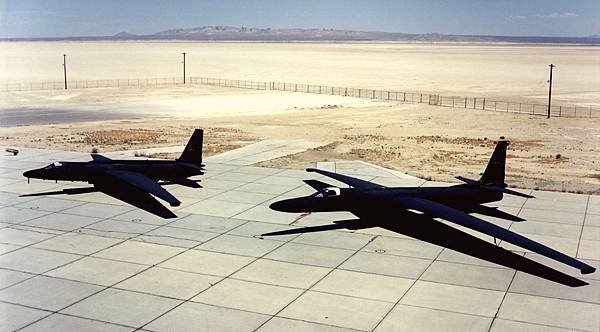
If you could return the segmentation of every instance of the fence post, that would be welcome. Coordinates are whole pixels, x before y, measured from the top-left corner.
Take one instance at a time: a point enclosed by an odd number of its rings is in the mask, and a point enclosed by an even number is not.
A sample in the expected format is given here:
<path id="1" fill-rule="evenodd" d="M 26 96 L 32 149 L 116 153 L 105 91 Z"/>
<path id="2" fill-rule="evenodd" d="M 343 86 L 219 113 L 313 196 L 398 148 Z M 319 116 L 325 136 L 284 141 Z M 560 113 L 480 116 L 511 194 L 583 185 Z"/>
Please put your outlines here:
<path id="1" fill-rule="evenodd" d="M 464 107 L 467 108 L 467 97 L 465 97 L 465 100 Z"/>
<path id="2" fill-rule="evenodd" d="M 476 97 L 474 97 L 474 102 L 473 109 L 476 109 Z"/>
<path id="3" fill-rule="evenodd" d="M 494 111 L 498 110 L 497 109 L 497 101 L 494 101 Z"/>
<path id="4" fill-rule="evenodd" d="M 577 117 L 577 106 L 575 106 L 574 115 L 574 117 Z"/>

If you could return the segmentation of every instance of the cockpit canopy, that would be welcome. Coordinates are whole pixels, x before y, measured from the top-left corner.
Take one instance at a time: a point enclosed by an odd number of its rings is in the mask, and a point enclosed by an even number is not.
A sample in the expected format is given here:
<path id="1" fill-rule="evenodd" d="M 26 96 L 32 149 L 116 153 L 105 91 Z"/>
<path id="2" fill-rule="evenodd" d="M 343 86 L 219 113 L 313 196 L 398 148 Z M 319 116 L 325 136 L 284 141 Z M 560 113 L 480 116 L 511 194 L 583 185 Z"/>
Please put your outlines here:
<path id="1" fill-rule="evenodd" d="M 319 198 L 326 198 L 340 196 L 341 192 L 340 188 L 336 187 L 326 187 L 317 192 L 314 197 Z"/>
<path id="2" fill-rule="evenodd" d="M 57 168 L 62 166 L 63 165 L 59 162 L 54 162 L 54 163 L 49 165 L 44 168 L 45 169 L 47 170 Z"/>

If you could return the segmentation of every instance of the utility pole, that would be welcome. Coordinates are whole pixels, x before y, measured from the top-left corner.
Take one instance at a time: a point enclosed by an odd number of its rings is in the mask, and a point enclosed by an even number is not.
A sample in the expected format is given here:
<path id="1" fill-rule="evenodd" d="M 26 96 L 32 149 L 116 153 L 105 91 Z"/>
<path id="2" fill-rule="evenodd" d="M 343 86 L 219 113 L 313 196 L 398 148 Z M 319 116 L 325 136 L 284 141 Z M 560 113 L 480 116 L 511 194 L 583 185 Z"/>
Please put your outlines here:
<path id="1" fill-rule="evenodd" d="M 183 84 L 186 84 L 186 52 L 181 53 L 183 54 Z"/>
<path id="2" fill-rule="evenodd" d="M 64 89 L 67 90 L 67 73 L 66 58 L 66 54 L 63 54 L 63 63 L 64 79 Z"/>
<path id="3" fill-rule="evenodd" d="M 553 68 L 556 67 L 553 63 L 549 65 L 550 69 L 550 77 L 548 81 L 549 85 L 548 102 L 547 118 L 549 119 L 551 114 L 551 102 L 552 84 L 552 80 Z"/>

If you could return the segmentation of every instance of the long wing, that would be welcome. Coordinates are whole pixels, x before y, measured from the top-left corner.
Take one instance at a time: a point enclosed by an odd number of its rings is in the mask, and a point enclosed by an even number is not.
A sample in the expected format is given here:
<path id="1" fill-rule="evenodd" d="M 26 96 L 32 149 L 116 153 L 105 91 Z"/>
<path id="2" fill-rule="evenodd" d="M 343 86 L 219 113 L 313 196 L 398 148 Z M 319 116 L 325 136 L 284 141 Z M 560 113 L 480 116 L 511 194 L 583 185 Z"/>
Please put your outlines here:
<path id="1" fill-rule="evenodd" d="M 166 201 L 172 206 L 179 206 L 181 202 L 175 197 L 162 187 L 154 181 L 142 174 L 134 172 L 128 171 L 107 171 L 105 174 L 109 177 L 113 177 L 120 180 L 125 183 L 129 185 L 151 194 Z"/>
<path id="2" fill-rule="evenodd" d="M 309 172 L 315 172 L 321 174 L 339 181 L 353 187 L 358 188 L 370 189 L 381 188 L 386 188 L 384 186 L 367 181 L 348 176 L 340 174 L 318 169 L 312 168 L 307 168 L 306 171 Z"/>
<path id="3" fill-rule="evenodd" d="M 102 176 L 95 180 L 94 187 L 101 192 L 117 199 L 163 218 L 176 218 L 177 216 L 147 192 L 115 176 L 106 175 Z"/>
<path id="4" fill-rule="evenodd" d="M 402 222 L 397 222 L 397 220 L 385 221 L 377 221 L 380 223 L 379 227 L 437 245 L 474 257 L 514 269 L 549 280 L 572 287 L 579 287 L 589 284 L 586 282 L 568 275 L 562 272 L 527 258 L 522 255 L 513 252 L 471 235 L 453 227 L 437 221 L 426 215 L 419 215 L 411 213 L 402 217 Z"/>
<path id="5" fill-rule="evenodd" d="M 328 187 L 333 187 L 335 186 L 316 180 L 311 179 L 307 180 L 303 180 L 306 184 L 310 186 L 314 189 L 318 191 Z"/>
<path id="6" fill-rule="evenodd" d="M 589 284 L 584 281 L 573 277 L 498 246 L 435 220 L 428 216 L 404 211 L 397 211 L 400 213 L 389 220 L 376 219 L 371 221 L 367 215 L 358 220 L 349 220 L 335 221 L 334 224 L 302 227 L 262 234 L 262 236 L 272 236 L 298 234 L 345 229 L 354 230 L 375 227 L 379 227 L 420 240 L 437 245 L 471 256 L 527 273 L 571 287 L 579 287 Z M 399 217 L 402 222 L 397 222 Z"/>
<path id="7" fill-rule="evenodd" d="M 535 241 L 493 224 L 442 204 L 424 199 L 412 197 L 400 197 L 393 200 L 406 209 L 413 209 L 434 217 L 438 217 L 448 221 L 474 230 L 494 237 L 550 258 L 578 269 L 584 274 L 593 273 L 595 268 Z"/>

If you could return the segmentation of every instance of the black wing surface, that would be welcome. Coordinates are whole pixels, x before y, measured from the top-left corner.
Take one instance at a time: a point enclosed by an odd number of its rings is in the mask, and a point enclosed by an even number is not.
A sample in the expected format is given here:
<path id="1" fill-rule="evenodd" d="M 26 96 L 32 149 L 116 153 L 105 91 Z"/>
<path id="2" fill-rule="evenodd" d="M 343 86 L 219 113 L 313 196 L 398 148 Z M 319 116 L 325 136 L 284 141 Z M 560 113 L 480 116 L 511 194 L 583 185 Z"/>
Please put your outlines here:
<path id="1" fill-rule="evenodd" d="M 135 187 L 143 191 L 151 194 L 166 201 L 172 206 L 180 206 L 180 201 L 157 183 L 151 179 L 142 174 L 134 172 L 128 171 L 122 171 L 118 170 L 116 171 L 108 171 L 105 173 L 107 177 L 113 177 L 120 180 L 127 185 Z"/>
<path id="2" fill-rule="evenodd" d="M 303 180 L 303 181 L 314 189 L 318 191 L 320 191 L 325 188 L 331 187 L 335 187 L 334 186 L 317 180 L 310 179 L 308 180 Z"/>
<path id="3" fill-rule="evenodd" d="M 176 218 L 177 216 L 146 191 L 118 177 L 110 176 L 105 174 L 93 184 L 95 188 L 103 193 L 122 201 L 163 218 Z"/>
<path id="4" fill-rule="evenodd" d="M 315 172 L 321 174 L 339 181 L 353 187 L 358 188 L 371 189 L 382 188 L 386 187 L 375 183 L 374 183 L 356 178 L 340 174 L 318 169 L 312 168 L 307 168 L 306 171 L 309 172 Z"/>
<path id="5" fill-rule="evenodd" d="M 411 218 L 410 222 L 400 222 L 388 221 L 380 222 L 379 227 L 411 237 L 420 240 L 447 248 L 451 250 L 503 266 L 515 269 L 548 280 L 572 287 L 577 287 L 588 285 L 588 283 L 552 268 L 518 254 L 455 228 L 437 221 L 426 215 L 420 215 L 408 212 L 413 216 L 408 215 L 404 215 L 403 218 Z"/>
<path id="6" fill-rule="evenodd" d="M 398 216 L 393 218 L 395 220 L 384 220 L 377 218 L 370 220 L 368 215 L 358 220 L 348 220 L 336 221 L 332 224 L 302 227 L 262 234 L 262 236 L 273 236 L 308 233 L 345 229 L 352 230 L 379 227 L 445 248 L 493 263 L 518 270 L 548 280 L 572 287 L 580 287 L 589 283 L 542 264 L 464 232 L 455 228 L 435 220 L 428 216 L 405 211 L 398 211 Z M 398 217 L 403 222 L 397 222 Z"/>
<path id="7" fill-rule="evenodd" d="M 438 217 L 448 221 L 494 237 L 555 260 L 578 269 L 584 274 L 594 273 L 595 268 L 571 257 L 530 239 L 501 227 L 439 203 L 415 197 L 398 197 L 393 201 L 406 209 L 413 209 L 434 217 Z"/>

